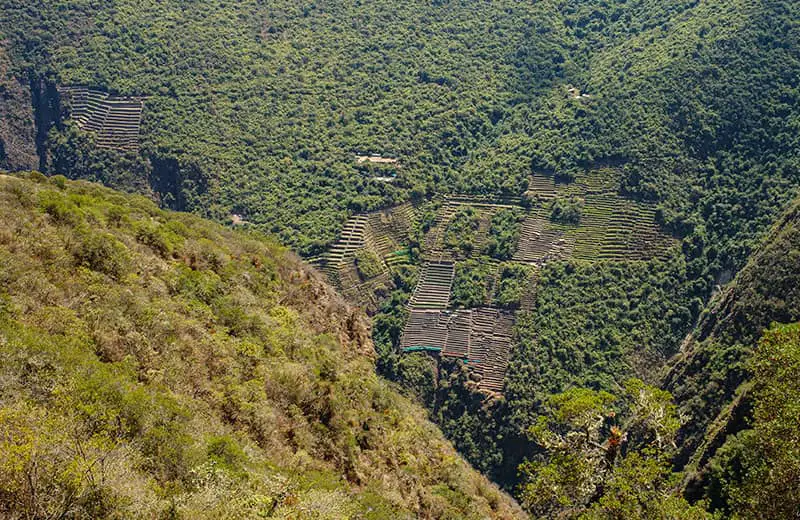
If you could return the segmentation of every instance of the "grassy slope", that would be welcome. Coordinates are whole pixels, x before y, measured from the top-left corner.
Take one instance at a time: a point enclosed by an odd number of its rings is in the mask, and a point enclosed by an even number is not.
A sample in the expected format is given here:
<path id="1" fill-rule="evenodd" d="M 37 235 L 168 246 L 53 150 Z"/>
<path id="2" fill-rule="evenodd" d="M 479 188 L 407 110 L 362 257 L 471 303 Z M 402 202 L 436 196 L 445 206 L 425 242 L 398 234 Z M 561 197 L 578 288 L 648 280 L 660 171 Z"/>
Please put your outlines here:
<path id="1" fill-rule="evenodd" d="M 402 398 L 374 374 L 367 323 L 289 253 L 260 236 L 234 232 L 192 216 L 162 211 L 141 197 L 122 195 L 97 185 L 31 175 L 32 180 L 0 176 L 0 374 L 0 514 L 13 518 L 62 512 L 85 517 L 154 517 L 172 512 L 183 518 L 250 518 L 254 516 L 336 518 L 513 518 L 521 515 L 512 501 L 467 465 L 426 419 L 423 411 Z"/>

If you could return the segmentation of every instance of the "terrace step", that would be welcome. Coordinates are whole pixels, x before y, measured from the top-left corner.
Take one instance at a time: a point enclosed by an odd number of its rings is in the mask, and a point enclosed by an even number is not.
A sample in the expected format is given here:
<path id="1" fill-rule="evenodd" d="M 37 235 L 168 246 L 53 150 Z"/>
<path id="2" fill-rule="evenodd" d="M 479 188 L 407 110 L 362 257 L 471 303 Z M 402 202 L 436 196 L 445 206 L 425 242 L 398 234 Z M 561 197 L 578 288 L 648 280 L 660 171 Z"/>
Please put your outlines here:
<path id="1" fill-rule="evenodd" d="M 455 271 L 453 263 L 435 263 L 429 262 L 424 265 L 416 288 L 410 302 L 411 307 L 442 308 L 447 308 L 449 301 Z"/>
<path id="2" fill-rule="evenodd" d="M 138 150 L 138 146 L 143 108 L 143 100 L 136 98 L 123 98 L 111 96 L 107 93 L 83 87 L 61 87 L 59 92 L 67 102 L 71 116 L 81 130 L 97 133 L 96 145 L 101 148 L 112 148 L 122 150 Z"/>

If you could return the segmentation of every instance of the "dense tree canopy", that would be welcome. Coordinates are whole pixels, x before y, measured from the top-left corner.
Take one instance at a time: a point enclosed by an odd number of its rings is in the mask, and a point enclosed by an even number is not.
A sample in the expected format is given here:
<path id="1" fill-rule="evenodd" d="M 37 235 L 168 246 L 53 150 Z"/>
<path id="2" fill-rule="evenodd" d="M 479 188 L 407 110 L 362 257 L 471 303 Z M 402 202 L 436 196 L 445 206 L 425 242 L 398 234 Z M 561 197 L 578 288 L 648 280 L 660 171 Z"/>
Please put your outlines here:
<path id="1" fill-rule="evenodd" d="M 664 220 L 679 231 L 709 233 L 721 265 L 740 265 L 751 244 L 798 184 L 796 119 L 798 54 L 797 6 L 791 2 L 656 1 L 606 2 L 461 2 L 348 4 L 332 1 L 307 5 L 249 0 L 233 3 L 201 2 L 188 9 L 179 2 L 3 2 L 4 32 L 9 35 L 18 70 L 65 84 L 86 84 L 122 94 L 147 96 L 142 150 L 153 176 L 155 189 L 166 190 L 183 206 L 220 218 L 235 212 L 307 252 L 332 239 L 346 214 L 433 192 L 522 193 L 531 169 L 552 172 L 564 179 L 580 178 L 585 167 L 611 163 L 623 168 L 627 192 L 664 202 Z M 132 190 L 141 180 L 119 178 L 114 158 L 98 158 L 110 167 L 102 174 L 89 163 L 67 172 L 63 164 L 73 153 L 59 148 L 53 168 L 74 175 L 100 177 Z M 371 181 L 374 172 L 355 163 L 356 153 L 378 153 L 399 159 L 396 183 Z"/>

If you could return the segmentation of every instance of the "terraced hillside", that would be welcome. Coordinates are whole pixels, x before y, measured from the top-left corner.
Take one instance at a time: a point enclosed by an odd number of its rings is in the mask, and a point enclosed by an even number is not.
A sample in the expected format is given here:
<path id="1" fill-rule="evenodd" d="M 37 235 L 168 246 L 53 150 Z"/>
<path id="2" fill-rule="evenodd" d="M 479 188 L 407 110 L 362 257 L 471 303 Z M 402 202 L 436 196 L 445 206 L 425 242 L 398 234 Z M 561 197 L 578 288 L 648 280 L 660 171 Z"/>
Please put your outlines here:
<path id="1" fill-rule="evenodd" d="M 323 254 L 311 259 L 310 262 L 325 273 L 330 281 L 348 300 L 368 309 L 376 309 L 379 302 L 376 293 L 390 286 L 390 275 L 392 268 L 409 263 L 409 248 L 416 224 L 416 210 L 412 204 L 408 203 L 396 207 L 366 214 L 359 214 L 350 218 L 345 225 L 338 240 Z"/>
<path id="2" fill-rule="evenodd" d="M 581 178 L 578 182 L 566 184 L 556 184 L 552 178 L 537 174 L 531 177 L 526 196 L 537 204 L 523 224 L 520 242 L 514 257 L 517 261 L 541 264 L 553 259 L 610 260 L 645 260 L 666 255 L 669 249 L 677 241 L 660 229 L 655 217 L 656 209 L 654 205 L 636 201 L 620 196 L 618 176 L 608 171 L 599 171 Z M 560 224 L 552 221 L 548 205 L 557 198 L 568 199 L 573 197 L 581 199 L 582 207 L 579 223 L 572 225 Z"/>
<path id="3" fill-rule="evenodd" d="M 505 373 L 509 362 L 512 341 L 513 313 L 492 307 L 482 307 L 463 309 L 452 309 L 450 298 L 453 285 L 454 263 L 427 263 L 423 265 L 418 283 L 409 303 L 409 316 L 404 327 L 400 347 L 404 353 L 423 351 L 444 357 L 463 361 L 478 381 L 478 389 L 497 394 L 502 393 Z"/>
<path id="4" fill-rule="evenodd" d="M 528 210 L 519 199 L 496 200 L 464 196 L 450 197 L 445 200 L 425 237 L 422 255 L 425 259 L 418 284 L 409 302 L 410 316 L 405 327 L 401 344 L 404 352 L 423 350 L 443 356 L 463 359 L 481 380 L 480 388 L 500 393 L 508 363 L 514 314 L 490 307 L 474 310 L 475 319 L 466 320 L 458 319 L 474 311 L 467 310 L 444 310 L 452 307 L 453 271 L 465 254 L 448 241 L 450 228 L 463 213 L 464 208 L 469 208 L 472 227 L 459 227 L 460 239 L 469 241 L 469 250 L 478 262 L 476 269 L 485 274 L 469 283 L 486 285 L 485 295 L 474 303 L 490 306 L 498 298 L 499 286 L 497 260 L 482 256 L 488 233 L 488 222 L 493 214 L 505 209 L 524 211 L 526 216 L 519 227 L 519 238 L 511 263 L 530 264 L 541 267 L 551 261 L 574 259 L 599 262 L 648 260 L 665 256 L 676 241 L 657 227 L 654 206 L 624 198 L 618 194 L 618 181 L 613 172 L 604 171 L 585 176 L 579 182 L 558 184 L 550 177 L 532 175 L 526 195 Z M 574 223 L 553 222 L 553 209 L 559 200 L 578 200 L 580 205 L 580 220 Z M 536 282 L 532 277 L 519 295 L 518 308 L 530 312 L 534 306 L 533 287 Z M 465 323 L 471 324 L 468 332 Z"/>
<path id="5" fill-rule="evenodd" d="M 527 263 L 543 264 L 550 260 L 567 259 L 571 254 L 575 243 L 567 235 L 568 228 L 551 223 L 543 210 L 533 210 L 526 219 L 522 226 L 520 240 L 513 258 L 517 261 Z"/>
<path id="6" fill-rule="evenodd" d="M 418 281 L 408 300 L 409 317 L 405 324 L 401 342 L 403 352 L 423 351 L 466 361 L 471 371 L 482 381 L 479 388 L 497 393 L 502 391 L 502 382 L 509 360 L 514 309 L 533 310 L 535 278 L 525 279 L 515 293 L 516 302 L 508 313 L 495 307 L 495 302 L 509 299 L 502 292 L 500 260 L 488 256 L 487 245 L 491 238 L 493 217 L 506 210 L 523 216 L 518 224 L 511 220 L 511 236 L 519 236 L 506 265 L 518 265 L 539 268 L 552 261 L 574 259 L 593 262 L 614 262 L 647 260 L 664 257 L 677 241 L 658 228 L 653 205 L 632 200 L 619 195 L 619 176 L 612 170 L 599 170 L 570 183 L 556 183 L 551 176 L 532 175 L 524 198 L 456 195 L 446 197 L 435 204 L 436 210 L 424 229 L 421 225 L 422 208 L 407 204 L 386 210 L 356 215 L 349 219 L 339 239 L 326 253 L 314 261 L 348 299 L 374 311 L 392 288 L 392 273 L 395 267 L 410 262 L 419 264 Z M 452 294 L 457 267 L 468 263 L 481 274 L 466 284 L 486 287 L 470 305 L 483 311 L 459 310 Z M 580 205 L 579 221 L 572 223 L 554 221 L 555 207 L 563 201 Z M 409 246 L 421 234 L 419 257 L 411 261 Z M 482 353 L 472 357 L 472 348 Z"/>
<path id="7" fill-rule="evenodd" d="M 422 250 L 424 258 L 433 261 L 452 261 L 481 255 L 489 238 L 490 222 L 493 216 L 498 212 L 504 209 L 517 208 L 521 209 L 520 198 L 501 198 L 460 195 L 451 195 L 444 199 L 434 221 L 425 235 Z M 457 220 L 467 212 L 474 224 L 474 229 L 463 230 L 456 227 Z M 456 246 L 469 237 L 469 249 L 460 249 Z"/>
<path id="8" fill-rule="evenodd" d="M 96 134 L 95 145 L 100 148 L 108 148 L 123 151 L 137 152 L 139 148 L 140 129 L 144 104 L 141 98 L 112 96 L 108 93 L 84 87 L 65 87 L 58 90 L 68 107 L 70 117 L 81 129 Z"/>
<path id="9" fill-rule="evenodd" d="M 423 265 L 418 283 L 410 302 L 411 308 L 422 309 L 444 309 L 448 307 L 450 302 L 450 294 L 452 287 L 454 276 L 454 264 L 450 262 L 428 262 Z"/>
<path id="10" fill-rule="evenodd" d="M 513 317 L 510 313 L 487 307 L 487 308 L 448 310 L 429 310 L 413 309 L 410 313 L 401 344 L 401 350 L 406 353 L 423 351 L 449 358 L 461 360 L 469 366 L 480 390 L 499 394 L 502 390 L 512 342 L 511 331 L 513 324 Z"/>

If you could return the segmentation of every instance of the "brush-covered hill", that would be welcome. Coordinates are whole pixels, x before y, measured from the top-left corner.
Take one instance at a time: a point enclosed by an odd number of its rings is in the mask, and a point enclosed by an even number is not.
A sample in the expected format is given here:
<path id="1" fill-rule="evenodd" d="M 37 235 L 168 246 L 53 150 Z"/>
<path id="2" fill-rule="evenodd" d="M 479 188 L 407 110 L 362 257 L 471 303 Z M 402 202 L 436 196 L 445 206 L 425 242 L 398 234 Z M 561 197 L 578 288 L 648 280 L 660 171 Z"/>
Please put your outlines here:
<path id="1" fill-rule="evenodd" d="M 418 407 L 403 398 L 375 375 L 368 323 L 290 253 L 260 235 L 233 231 L 190 215 L 162 211 L 143 197 L 123 195 L 98 185 L 30 174 L 20 177 L 0 176 L 0 514 L 5 518 L 518 518 L 523 515 L 513 501 L 472 469 L 456 453 Z"/>

